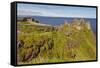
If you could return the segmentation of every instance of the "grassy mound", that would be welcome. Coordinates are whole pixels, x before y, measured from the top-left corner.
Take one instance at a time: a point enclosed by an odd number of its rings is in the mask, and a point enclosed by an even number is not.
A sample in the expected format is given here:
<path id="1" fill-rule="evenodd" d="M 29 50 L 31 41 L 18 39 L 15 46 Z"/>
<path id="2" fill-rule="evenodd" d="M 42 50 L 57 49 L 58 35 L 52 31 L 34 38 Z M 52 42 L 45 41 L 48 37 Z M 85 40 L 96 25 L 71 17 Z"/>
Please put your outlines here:
<path id="1" fill-rule="evenodd" d="M 88 30 L 87 28 L 81 29 L 83 30 L 78 30 L 74 28 L 71 26 L 69 30 L 69 27 L 67 25 L 61 26 L 63 27 L 59 29 L 61 30 L 46 31 L 44 30 L 51 27 L 43 27 L 34 25 L 30 25 L 26 26 L 26 25 L 24 26 L 17 26 L 20 31 L 18 34 L 17 39 L 19 40 L 23 40 L 24 44 L 21 47 L 17 46 L 17 56 L 18 64 L 33 64 L 42 63 L 63 62 L 81 61 L 94 60 L 96 60 L 96 44 L 94 35 L 92 31 L 93 30 Z M 68 33 L 70 34 L 65 34 Z M 82 26 L 83 28 L 83 25 Z"/>

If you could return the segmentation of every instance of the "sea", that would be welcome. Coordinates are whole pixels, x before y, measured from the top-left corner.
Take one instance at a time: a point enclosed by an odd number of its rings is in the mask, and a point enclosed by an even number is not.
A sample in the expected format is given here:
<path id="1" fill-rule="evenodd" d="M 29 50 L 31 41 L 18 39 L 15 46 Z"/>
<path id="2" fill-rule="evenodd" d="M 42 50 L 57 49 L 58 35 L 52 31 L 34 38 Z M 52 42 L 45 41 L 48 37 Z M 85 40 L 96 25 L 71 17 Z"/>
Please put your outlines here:
<path id="1" fill-rule="evenodd" d="M 73 17 L 75 18 L 71 17 L 52 17 L 38 16 L 30 16 L 36 20 L 38 20 L 40 23 L 53 25 L 54 26 L 59 25 L 64 23 L 64 21 L 67 21 L 68 23 L 72 23 L 70 22 L 74 19 L 80 19 L 82 18 L 77 18 Z M 84 18 L 85 20 L 90 22 L 91 27 L 94 33 L 96 34 L 97 29 L 96 31 L 97 25 L 96 18 Z M 18 16 L 18 18 L 23 17 L 25 16 Z M 27 15 L 27 17 L 28 17 L 28 16 Z"/>

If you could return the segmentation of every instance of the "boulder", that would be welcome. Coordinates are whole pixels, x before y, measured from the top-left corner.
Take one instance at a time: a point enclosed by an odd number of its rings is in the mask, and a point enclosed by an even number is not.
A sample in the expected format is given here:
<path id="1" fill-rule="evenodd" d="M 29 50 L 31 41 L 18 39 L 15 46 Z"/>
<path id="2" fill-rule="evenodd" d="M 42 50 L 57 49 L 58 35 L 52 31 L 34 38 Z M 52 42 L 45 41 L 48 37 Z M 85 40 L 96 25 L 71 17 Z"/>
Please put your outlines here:
<path id="1" fill-rule="evenodd" d="M 24 45 L 24 41 L 23 40 L 19 40 L 17 43 L 18 48 L 25 46 Z"/>

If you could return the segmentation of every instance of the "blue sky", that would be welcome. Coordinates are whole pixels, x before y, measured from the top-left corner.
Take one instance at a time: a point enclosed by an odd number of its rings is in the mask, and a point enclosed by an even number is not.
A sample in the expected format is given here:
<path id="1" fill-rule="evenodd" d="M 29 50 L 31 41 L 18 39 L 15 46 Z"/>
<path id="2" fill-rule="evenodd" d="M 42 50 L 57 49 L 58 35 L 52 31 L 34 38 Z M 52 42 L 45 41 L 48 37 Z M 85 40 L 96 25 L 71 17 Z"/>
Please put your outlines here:
<path id="1" fill-rule="evenodd" d="M 75 17 L 90 18 L 96 18 L 96 8 L 86 7 L 76 7 L 72 6 L 74 7 L 70 6 L 62 6 L 48 5 L 41 5 L 37 4 L 39 5 L 35 4 L 26 4 L 18 3 L 17 8 L 17 15 L 21 15 L 36 16 L 42 16 L 57 17 Z"/>

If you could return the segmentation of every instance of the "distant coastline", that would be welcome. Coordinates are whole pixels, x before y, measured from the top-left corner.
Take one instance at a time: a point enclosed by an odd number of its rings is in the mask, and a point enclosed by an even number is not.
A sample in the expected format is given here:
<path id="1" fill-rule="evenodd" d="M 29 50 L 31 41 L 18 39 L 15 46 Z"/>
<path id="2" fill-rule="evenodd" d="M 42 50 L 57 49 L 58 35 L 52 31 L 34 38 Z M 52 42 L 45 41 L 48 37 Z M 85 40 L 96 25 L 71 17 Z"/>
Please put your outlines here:
<path id="1" fill-rule="evenodd" d="M 64 23 L 64 21 L 67 21 L 69 23 L 74 19 L 85 19 L 85 20 L 90 22 L 92 29 L 95 35 L 96 31 L 96 18 L 85 18 L 71 17 L 54 17 L 40 16 L 17 16 L 17 20 L 18 19 L 26 17 L 30 17 L 35 19 L 39 21 L 44 24 L 49 24 L 54 26 L 59 25 L 62 23 Z"/>

